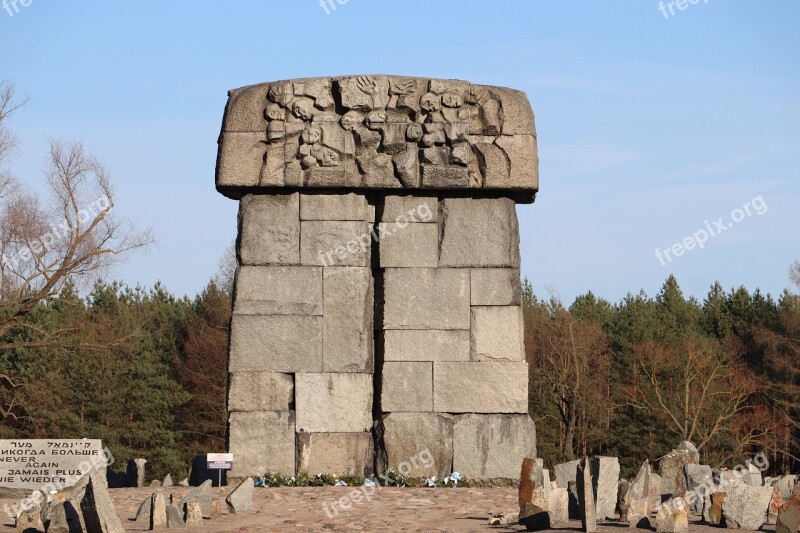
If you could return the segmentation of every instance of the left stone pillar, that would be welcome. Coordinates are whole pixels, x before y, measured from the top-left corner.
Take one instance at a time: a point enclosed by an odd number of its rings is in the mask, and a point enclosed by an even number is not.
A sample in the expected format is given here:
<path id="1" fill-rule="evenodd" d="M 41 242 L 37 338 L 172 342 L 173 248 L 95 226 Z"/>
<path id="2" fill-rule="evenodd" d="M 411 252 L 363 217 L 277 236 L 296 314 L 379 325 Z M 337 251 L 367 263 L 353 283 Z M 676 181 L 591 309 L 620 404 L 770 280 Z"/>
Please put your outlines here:
<path id="1" fill-rule="evenodd" d="M 229 449 L 236 459 L 232 477 L 259 475 L 270 472 L 293 476 L 296 472 L 349 472 L 362 476 L 372 472 L 373 337 L 373 285 L 371 265 L 371 235 L 374 211 L 363 194 L 308 194 L 295 192 L 284 194 L 249 194 L 240 199 L 238 255 L 239 267 L 236 277 L 229 360 Z"/>

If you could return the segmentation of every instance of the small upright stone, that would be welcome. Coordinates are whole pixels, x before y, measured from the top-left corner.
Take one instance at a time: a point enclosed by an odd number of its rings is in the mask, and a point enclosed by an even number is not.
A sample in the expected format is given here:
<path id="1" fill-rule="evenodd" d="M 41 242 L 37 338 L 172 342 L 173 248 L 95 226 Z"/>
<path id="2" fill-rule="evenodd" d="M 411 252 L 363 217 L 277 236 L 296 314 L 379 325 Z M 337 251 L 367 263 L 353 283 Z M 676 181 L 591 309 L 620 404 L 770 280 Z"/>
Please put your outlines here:
<path id="1" fill-rule="evenodd" d="M 674 450 L 661 458 L 659 464 L 659 468 L 662 479 L 662 495 L 668 495 L 675 496 L 686 491 L 684 473 L 684 466 L 687 464 L 697 464 L 697 452 L 688 450 Z"/>
<path id="2" fill-rule="evenodd" d="M 540 458 L 525 458 L 523 461 L 520 476 L 519 489 L 518 493 L 520 509 L 526 504 L 533 503 L 545 509 L 549 507 L 549 494 L 551 489 L 549 477 L 549 472 L 546 481 L 544 478 L 543 460 Z"/>
<path id="3" fill-rule="evenodd" d="M 722 511 L 728 528 L 736 529 L 759 530 L 766 520 L 768 510 L 773 494 L 773 487 L 754 487 L 740 481 L 735 480 L 726 483 L 725 490 L 727 494 L 722 504 Z"/>
<path id="4" fill-rule="evenodd" d="M 618 458 L 614 457 L 601 457 L 594 457 L 592 468 L 592 472 L 596 489 L 596 519 L 600 521 L 616 518 L 617 497 L 619 484 L 620 467 Z"/>
<path id="5" fill-rule="evenodd" d="M 150 526 L 150 530 L 155 530 L 165 528 L 167 524 L 166 498 L 162 492 L 155 492 L 151 498 Z"/>
<path id="6" fill-rule="evenodd" d="M 723 515 L 722 507 L 727 495 L 723 492 L 716 492 L 711 494 L 708 502 L 704 506 L 704 511 L 703 516 L 706 523 L 713 525 L 722 525 Z"/>
<path id="7" fill-rule="evenodd" d="M 229 512 L 233 514 L 242 514 L 252 512 L 253 497 L 254 481 L 250 478 L 245 478 L 225 499 Z"/>
<path id="8" fill-rule="evenodd" d="M 677 446 L 676 450 L 681 451 L 687 451 L 693 454 L 695 459 L 695 463 L 699 463 L 700 459 L 700 455 L 698 450 L 696 446 L 690 441 L 683 441 Z"/>
<path id="9" fill-rule="evenodd" d="M 41 510 L 39 505 L 33 505 L 32 507 L 20 512 L 16 518 L 15 524 L 17 533 L 36 533 L 45 531 L 41 516 Z"/>
<path id="10" fill-rule="evenodd" d="M 203 518 L 211 518 L 212 492 L 212 480 L 207 480 L 198 487 L 189 492 L 180 503 L 180 507 L 190 502 L 197 502 L 200 504 Z"/>
<path id="11" fill-rule="evenodd" d="M 152 504 L 152 496 L 146 498 L 139 506 L 135 516 L 134 521 L 139 524 L 147 524 L 149 527 L 150 521 L 151 512 Z"/>
<path id="12" fill-rule="evenodd" d="M 202 510 L 199 502 L 194 501 L 184 504 L 184 520 L 187 526 L 197 526 L 201 525 L 203 521 Z"/>
<path id="13" fill-rule="evenodd" d="M 778 513 L 776 525 L 776 533 L 796 533 L 800 527 L 800 502 L 793 499 L 781 507 Z"/>
<path id="14" fill-rule="evenodd" d="M 550 515 L 546 508 L 540 506 L 533 503 L 526 503 L 522 508 L 519 515 L 519 523 L 525 526 L 527 531 L 543 531 L 551 529 L 551 522 Z"/>
<path id="15" fill-rule="evenodd" d="M 69 501 L 53 501 L 48 508 L 49 524 L 47 528 L 47 533 L 83 533 L 83 529 L 80 523 L 80 519 L 76 510 Z"/>
<path id="16" fill-rule="evenodd" d="M 650 527 L 649 519 L 651 507 L 650 492 L 650 478 L 651 474 L 650 469 L 649 462 L 645 460 L 635 478 L 631 481 L 629 489 L 623 498 L 623 505 L 620 506 L 624 511 L 621 517 L 622 521 L 627 521 L 630 528 L 641 527 Z"/>
<path id="17" fill-rule="evenodd" d="M 183 517 L 183 514 L 180 509 L 177 505 L 170 504 L 166 507 L 167 527 L 168 529 L 183 528 L 187 528 Z"/>
<path id="18" fill-rule="evenodd" d="M 563 488 L 568 488 L 570 482 L 576 482 L 576 477 L 577 469 L 580 462 L 579 460 L 574 460 L 566 463 L 556 464 L 554 468 L 554 475 L 558 487 Z"/>
<path id="19" fill-rule="evenodd" d="M 220 507 L 219 503 L 215 500 L 216 501 L 212 501 L 209 507 L 209 514 L 208 519 L 215 520 L 219 519 L 220 515 Z"/>
<path id="20" fill-rule="evenodd" d="M 147 460 L 140 458 L 138 459 L 130 459 L 127 464 L 126 471 L 127 483 L 128 487 L 138 487 L 140 488 L 145 486 L 145 465 Z"/>
<path id="21" fill-rule="evenodd" d="M 703 513 L 704 501 L 703 494 L 708 491 L 708 487 L 712 482 L 712 469 L 709 465 L 686 464 L 684 467 L 684 485 L 687 491 L 687 496 L 691 497 L 691 509 L 693 513 L 699 515 Z"/>
<path id="22" fill-rule="evenodd" d="M 569 503 L 570 499 L 567 488 L 556 487 L 551 490 L 549 501 L 549 511 L 552 525 L 566 524 L 569 520 Z"/>
<path id="23" fill-rule="evenodd" d="M 170 487 L 174 486 L 174 484 L 170 474 L 168 472 L 164 478 L 161 484 L 162 487 Z"/>
<path id="24" fill-rule="evenodd" d="M 84 522 L 89 533 L 124 533 L 125 530 L 114 507 L 107 489 L 103 467 L 99 467 L 89 471 L 87 484 L 84 496 L 80 503 Z"/>
<path id="25" fill-rule="evenodd" d="M 661 506 L 656 515 L 656 533 L 686 533 L 688 530 L 688 515 L 685 501 L 681 498 L 676 498 Z"/>
<path id="26" fill-rule="evenodd" d="M 592 462 L 587 456 L 580 461 L 578 466 L 576 480 L 579 504 L 579 511 L 582 529 L 586 533 L 592 533 L 597 530 L 596 519 L 596 513 L 593 484 L 592 475 Z"/>
<path id="27" fill-rule="evenodd" d="M 651 467 L 650 476 L 649 499 L 649 514 L 656 511 L 661 504 L 662 486 L 662 479 L 660 475 L 652 471 Z"/>

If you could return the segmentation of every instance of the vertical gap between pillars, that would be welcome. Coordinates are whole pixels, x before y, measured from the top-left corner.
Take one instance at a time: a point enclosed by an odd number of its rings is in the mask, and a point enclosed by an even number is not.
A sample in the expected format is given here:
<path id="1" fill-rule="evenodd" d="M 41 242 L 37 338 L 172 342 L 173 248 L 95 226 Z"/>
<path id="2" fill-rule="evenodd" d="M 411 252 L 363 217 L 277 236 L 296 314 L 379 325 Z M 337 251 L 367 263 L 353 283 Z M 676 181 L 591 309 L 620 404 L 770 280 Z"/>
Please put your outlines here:
<path id="1" fill-rule="evenodd" d="M 374 303 L 373 322 L 373 393 L 372 410 L 373 422 L 372 433 L 374 454 L 373 459 L 374 474 L 380 476 L 386 473 L 388 460 L 385 447 L 383 417 L 381 401 L 382 393 L 382 375 L 384 360 L 385 339 L 384 332 L 384 271 L 380 266 L 380 245 L 379 240 L 380 232 L 378 227 L 383 217 L 385 198 L 382 194 L 376 194 L 373 198 L 375 209 L 375 220 L 372 227 L 371 252 L 371 267 L 373 279 L 373 299 Z"/>

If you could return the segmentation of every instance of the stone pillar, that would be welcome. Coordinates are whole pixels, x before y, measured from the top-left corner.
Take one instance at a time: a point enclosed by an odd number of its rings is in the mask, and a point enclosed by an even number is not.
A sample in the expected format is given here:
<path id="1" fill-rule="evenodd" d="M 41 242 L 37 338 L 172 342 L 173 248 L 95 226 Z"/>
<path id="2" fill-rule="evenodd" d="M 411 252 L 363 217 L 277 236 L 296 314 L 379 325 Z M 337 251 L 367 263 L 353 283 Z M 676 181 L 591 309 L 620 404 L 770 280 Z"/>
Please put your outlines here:
<path id="1" fill-rule="evenodd" d="M 518 478 L 521 458 L 536 456 L 535 428 L 528 414 L 528 368 L 524 356 L 518 223 L 514 203 L 532 203 L 538 188 L 538 163 L 533 112 L 523 92 L 459 81 L 382 76 L 301 79 L 261 84 L 231 91 L 219 144 L 217 189 L 240 203 L 237 273 L 229 359 L 229 451 L 235 454 L 233 477 L 278 473 L 353 473 L 363 477 L 390 468 L 416 477 L 443 476 L 455 470 L 472 479 Z"/>

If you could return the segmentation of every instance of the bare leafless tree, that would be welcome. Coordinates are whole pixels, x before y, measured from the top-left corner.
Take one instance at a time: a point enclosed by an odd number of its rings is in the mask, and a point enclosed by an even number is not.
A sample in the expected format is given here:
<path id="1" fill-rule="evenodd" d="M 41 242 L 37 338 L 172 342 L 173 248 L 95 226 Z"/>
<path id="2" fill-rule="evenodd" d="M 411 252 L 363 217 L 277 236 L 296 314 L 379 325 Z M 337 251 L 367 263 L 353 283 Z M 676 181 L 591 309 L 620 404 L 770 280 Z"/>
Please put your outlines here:
<path id="1" fill-rule="evenodd" d="M 678 439 L 696 442 L 699 450 L 705 447 L 711 439 L 723 433 L 730 433 L 740 418 L 753 409 L 751 399 L 760 389 L 758 382 L 747 369 L 742 359 L 744 349 L 734 338 L 719 341 L 703 338 L 691 338 L 674 345 L 652 342 L 640 343 L 634 346 L 632 355 L 636 368 L 635 378 L 627 392 L 627 399 L 630 405 L 646 410 L 662 420 L 665 430 L 675 435 Z"/>
<path id="2" fill-rule="evenodd" d="M 18 184 L 12 177 L 0 183 L 0 189 L 6 193 L 0 200 L 0 338 L 13 329 L 27 330 L 23 341 L 0 341 L 0 351 L 18 347 L 57 346 L 64 332 L 57 329 L 46 330 L 25 319 L 37 305 L 54 299 L 67 284 L 91 283 L 109 267 L 117 263 L 132 252 L 146 248 L 153 242 L 151 231 L 137 231 L 132 223 L 114 215 L 114 194 L 109 171 L 80 144 L 51 139 L 46 175 L 46 194 L 42 195 Z M 0 162 L 14 144 L 13 136 L 5 129 L 4 121 L 22 104 L 14 100 L 14 86 L 7 83 L 0 85 L 0 144 Z"/>
<path id="3" fill-rule="evenodd" d="M 559 454 L 569 460 L 584 454 L 598 444 L 598 435 L 607 434 L 607 422 L 614 407 L 610 393 L 610 351 L 609 340 L 599 325 L 593 322 L 577 320 L 555 296 L 547 302 L 540 302 L 526 309 L 525 344 L 528 358 L 531 364 L 531 386 L 544 392 L 557 410 L 560 435 Z"/>
<path id="4" fill-rule="evenodd" d="M 800 260 L 795 260 L 790 268 L 790 272 L 789 273 L 790 279 L 797 289 L 800 290 Z"/>

